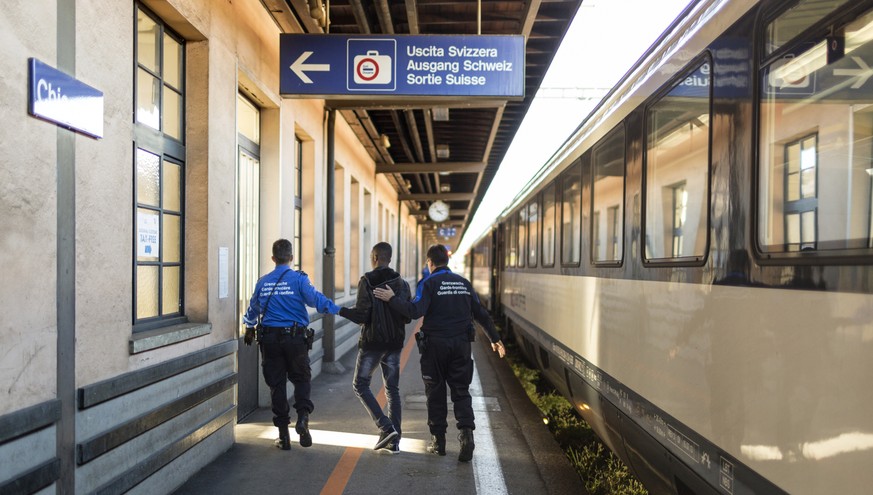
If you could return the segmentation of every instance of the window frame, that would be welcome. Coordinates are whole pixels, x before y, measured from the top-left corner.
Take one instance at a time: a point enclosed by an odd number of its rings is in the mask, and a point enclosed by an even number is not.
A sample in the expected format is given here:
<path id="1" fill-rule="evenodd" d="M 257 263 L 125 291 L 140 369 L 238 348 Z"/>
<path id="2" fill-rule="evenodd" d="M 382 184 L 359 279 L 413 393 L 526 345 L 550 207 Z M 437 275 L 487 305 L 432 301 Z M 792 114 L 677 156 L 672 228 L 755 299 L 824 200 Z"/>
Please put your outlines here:
<path id="1" fill-rule="evenodd" d="M 186 176 L 187 168 L 185 140 L 187 129 L 187 118 L 185 111 L 187 82 L 186 78 L 187 48 L 185 39 L 176 33 L 159 17 L 140 2 L 135 2 L 133 20 L 133 73 L 132 122 L 133 126 L 132 157 L 133 190 L 132 199 L 132 283 L 131 289 L 132 301 L 131 315 L 132 333 L 137 333 L 187 322 L 185 298 L 186 279 L 185 275 L 186 265 L 185 261 L 186 249 Z M 161 86 L 160 99 L 160 130 L 137 121 L 137 73 L 141 68 L 158 78 Z M 160 220 L 159 260 L 155 262 L 138 262 L 137 214 L 140 207 L 158 212 Z M 156 156 L 160 159 L 159 196 L 159 206 L 141 205 L 138 200 L 137 153 L 139 149 Z M 141 65 L 138 50 L 139 11 L 147 16 L 160 30 L 160 46 L 157 53 L 160 60 L 161 67 L 159 76 Z M 157 299 L 158 315 L 144 318 L 137 317 L 138 296 L 138 279 L 137 272 L 139 266 L 158 266 L 158 290 Z M 181 45 L 180 84 L 178 88 L 165 83 L 163 62 L 164 48 L 164 36 L 168 36 Z M 163 90 L 165 86 L 180 92 L 180 138 L 165 134 Z M 163 314 L 163 270 L 164 266 L 177 266 L 179 270 L 179 311 L 173 313 Z M 167 262 L 163 260 L 164 212 L 179 216 L 179 262 Z M 179 210 L 166 210 L 163 205 L 164 187 L 164 162 L 170 162 L 180 167 Z"/>
<path id="2" fill-rule="evenodd" d="M 292 245 L 294 249 L 294 258 L 292 262 L 292 268 L 298 270 L 302 270 L 302 239 L 303 217 L 303 201 L 302 197 L 303 193 L 303 140 L 295 134 L 295 182 L 293 202 L 294 215 L 293 219 L 294 225 L 294 232 L 292 241 Z"/>
<path id="3" fill-rule="evenodd" d="M 133 96 L 133 110 L 132 114 L 135 131 L 148 130 L 165 139 L 169 139 L 178 142 L 184 147 L 187 127 L 187 118 L 185 110 L 187 93 L 186 69 L 187 65 L 186 40 L 180 35 L 174 31 L 156 14 L 141 2 L 137 1 L 134 6 L 133 28 L 134 32 L 133 52 L 134 68 L 133 83 L 134 87 Z M 161 121 L 159 130 L 137 121 L 137 71 L 141 68 L 161 81 L 161 90 L 159 96 Z M 161 59 L 161 75 L 156 74 L 150 69 L 140 64 L 138 45 L 138 20 L 136 14 L 139 10 L 154 22 L 160 29 L 161 46 L 157 56 Z M 165 82 L 163 64 L 164 48 L 163 37 L 165 34 L 180 44 L 182 49 L 180 69 L 180 88 Z M 165 86 L 181 94 L 180 107 L 180 138 L 176 138 L 164 133 L 164 90 Z"/>
<path id="4" fill-rule="evenodd" d="M 598 141 L 592 149 L 591 160 L 591 204 L 590 209 L 591 213 L 590 234 L 592 241 L 590 252 L 590 261 L 594 266 L 603 267 L 622 267 L 624 260 L 625 246 L 624 237 L 628 173 L 627 147 L 628 139 L 626 126 L 624 120 L 612 129 L 602 138 Z M 604 210 L 607 223 L 609 219 L 609 212 L 611 208 L 619 208 L 621 215 L 618 223 L 620 228 L 615 230 L 614 235 L 622 239 L 620 255 L 616 259 L 600 260 L 595 259 L 594 232 L 595 178 L 597 152 L 619 133 L 622 133 L 623 181 L 620 203 L 613 206 L 607 206 Z M 609 250 L 613 244 L 613 240 L 608 238 L 609 228 L 605 229 L 607 234 L 603 239 Z"/>
<path id="5" fill-rule="evenodd" d="M 582 217 L 582 209 L 583 203 L 582 198 L 583 176 L 583 162 L 581 157 L 575 160 L 559 175 L 560 179 L 560 220 L 560 240 L 561 244 L 560 251 L 561 267 L 580 267 L 582 263 L 582 228 L 583 224 Z M 579 182 L 579 200 L 578 204 L 579 214 L 578 224 L 579 228 L 579 232 L 575 240 L 579 252 L 577 261 L 565 261 L 564 256 L 564 224 L 564 204 L 565 182 L 570 176 L 575 168 Z"/>
<path id="6" fill-rule="evenodd" d="M 540 247 L 539 256 L 540 266 L 544 268 L 555 266 L 556 250 L 556 242 L 558 226 L 557 220 L 558 216 L 557 212 L 558 210 L 557 193 L 558 189 L 556 179 L 547 184 L 543 189 L 540 195 L 541 199 L 540 214 L 541 219 L 545 219 L 545 201 L 549 188 L 552 188 L 551 197 L 553 209 L 552 218 L 552 224 L 553 226 L 551 243 L 552 245 L 551 262 L 546 264 L 545 257 L 545 223 L 540 220 L 541 228 L 540 226 L 539 247 Z"/>
<path id="7" fill-rule="evenodd" d="M 616 205 L 607 207 L 607 234 L 612 233 L 612 236 L 607 235 L 608 249 L 612 251 L 613 258 L 619 267 L 623 260 L 624 248 L 624 242 L 621 243 L 621 250 L 619 251 L 618 239 L 623 239 L 624 231 L 623 225 L 624 219 L 622 214 L 623 210 L 620 205 Z"/>
<path id="8" fill-rule="evenodd" d="M 516 238 L 517 242 L 517 249 L 518 253 L 517 260 L 517 267 L 522 268 L 526 266 L 527 257 L 528 235 L 527 229 L 528 225 L 528 217 L 527 205 L 523 204 L 515 213 L 517 234 Z"/>
<path id="9" fill-rule="evenodd" d="M 803 217 L 805 213 L 812 213 L 814 217 L 814 231 L 813 250 L 817 250 L 818 234 L 819 172 L 820 168 L 819 157 L 819 132 L 817 130 L 787 142 L 783 143 L 783 156 L 788 156 L 787 149 L 793 145 L 798 145 L 801 158 L 804 150 L 803 146 L 811 137 L 814 141 L 815 163 L 813 172 L 815 176 L 814 186 L 814 196 L 806 198 L 803 197 L 803 176 L 804 170 L 799 162 L 797 174 L 799 198 L 794 200 L 788 199 L 789 181 L 789 176 L 793 175 L 787 166 L 784 170 L 785 176 L 783 183 L 784 211 L 783 221 L 786 237 L 784 244 L 784 252 L 804 251 L 804 247 L 809 243 L 803 241 Z M 788 245 L 792 245 L 787 237 L 788 227 L 788 217 L 797 214 L 800 238 L 797 243 L 798 249 L 789 249 Z"/>
<path id="10" fill-rule="evenodd" d="M 848 247 L 832 249 L 823 249 L 819 247 L 821 240 L 815 239 L 816 249 L 809 251 L 777 251 L 767 250 L 760 233 L 761 217 L 769 206 L 763 206 L 760 188 L 763 171 L 768 167 L 762 163 L 761 142 L 763 138 L 763 102 L 762 97 L 764 93 L 763 74 L 773 63 L 791 53 L 795 53 L 800 45 L 814 46 L 832 33 L 852 23 L 873 8 L 871 2 L 851 2 L 847 1 L 797 32 L 794 37 L 784 41 L 778 48 L 768 52 L 765 46 L 769 25 L 800 3 L 795 1 L 787 5 L 776 2 L 759 17 L 755 32 L 753 72 L 753 134 L 751 182 L 751 216 L 749 228 L 753 257 L 758 264 L 769 266 L 804 265 L 828 263 L 838 265 L 854 264 L 866 265 L 873 264 L 873 203 L 868 209 L 868 230 L 867 239 L 857 239 L 866 242 L 866 247 Z M 817 156 L 816 177 L 817 201 L 820 181 L 821 164 Z M 819 129 L 811 127 L 803 136 L 818 133 Z M 815 221 L 817 230 L 819 225 L 819 210 L 815 208 Z M 816 154 L 820 153 L 819 139 L 817 135 L 816 142 Z M 873 176 L 871 179 L 871 191 L 873 191 Z M 787 242 L 782 242 L 783 250 Z"/>
<path id="11" fill-rule="evenodd" d="M 829 26 L 837 23 L 845 26 L 846 22 L 837 22 L 849 18 L 856 18 L 857 15 L 869 10 L 870 5 L 863 2 L 854 2 L 850 0 L 846 0 L 830 12 L 807 24 L 806 27 L 796 32 L 795 36 L 785 41 L 778 47 L 768 52 L 763 45 L 768 41 L 768 29 L 772 23 L 784 14 L 801 4 L 804 0 L 796 0 L 789 2 L 773 2 L 764 9 L 759 19 L 757 34 L 754 51 L 758 62 L 756 65 L 759 70 L 788 53 L 794 45 L 818 38 L 822 34 L 830 34 Z M 756 84 L 756 88 L 761 89 L 759 80 Z"/>
<path id="12" fill-rule="evenodd" d="M 258 268 L 260 264 L 261 248 L 259 241 L 253 260 L 255 265 L 254 282 L 249 286 L 243 287 L 243 277 L 240 272 L 244 261 L 243 256 L 244 250 L 239 229 L 242 220 L 240 214 L 241 210 L 239 202 L 242 181 L 239 175 L 241 168 L 240 155 L 244 154 L 258 163 L 258 188 L 260 183 L 261 150 L 260 141 L 256 142 L 244 135 L 239 129 L 239 117 L 237 117 L 237 156 L 236 201 L 236 236 L 235 243 L 237 271 L 237 312 L 239 320 L 239 336 L 243 336 L 245 329 L 241 318 L 246 310 L 246 305 L 258 279 Z M 237 97 L 238 104 L 241 98 L 258 113 L 258 138 L 260 135 L 260 121 L 262 109 L 256 105 L 254 101 L 240 90 Z M 258 215 L 258 227 L 255 237 L 259 237 L 260 231 L 260 215 Z"/>
<path id="13" fill-rule="evenodd" d="M 536 268 L 538 264 L 539 251 L 540 217 L 540 195 L 538 192 L 530 201 L 526 203 L 527 215 L 527 232 L 526 236 L 528 241 L 527 252 L 527 266 L 530 268 Z M 531 208 L 536 208 L 536 217 L 533 221 L 533 225 L 531 225 Z M 531 231 L 535 231 L 536 239 L 531 239 Z"/>
<path id="14" fill-rule="evenodd" d="M 515 212 L 514 212 L 508 216 L 508 236 L 509 254 L 507 266 L 514 268 L 518 266 L 517 261 L 518 254 L 517 251 L 518 245 L 516 219 L 517 218 Z"/>
<path id="15" fill-rule="evenodd" d="M 679 208 L 677 198 L 679 192 L 683 193 L 687 193 L 687 181 L 683 180 L 663 187 L 669 189 L 671 196 L 671 226 L 670 230 L 671 234 L 671 249 L 672 253 L 671 258 L 679 258 L 682 256 L 676 252 L 681 252 L 685 237 L 684 229 L 686 224 L 684 221 L 681 225 L 677 225 L 677 215 Z M 685 210 L 681 216 L 687 215 L 687 202 L 680 207 Z M 677 240 L 680 242 L 677 250 Z"/>
<path id="16" fill-rule="evenodd" d="M 642 148 L 641 187 L 641 202 L 640 225 L 641 245 L 640 254 L 643 266 L 648 267 L 699 267 L 705 265 L 710 256 L 712 217 L 711 219 L 712 199 L 712 192 L 713 118 L 714 107 L 713 96 L 713 77 L 714 57 L 709 50 L 704 50 L 681 69 L 653 95 L 645 103 L 642 118 Z M 707 90 L 707 106 L 709 115 L 705 207 L 703 211 L 706 221 L 704 228 L 706 238 L 703 247 L 703 254 L 699 256 L 648 258 L 646 252 L 648 248 L 647 227 L 648 211 L 648 190 L 647 183 L 649 171 L 648 155 L 649 151 L 649 117 L 651 109 L 657 105 L 666 96 L 680 85 L 680 83 L 708 63 L 710 68 L 709 76 L 710 80 Z"/>

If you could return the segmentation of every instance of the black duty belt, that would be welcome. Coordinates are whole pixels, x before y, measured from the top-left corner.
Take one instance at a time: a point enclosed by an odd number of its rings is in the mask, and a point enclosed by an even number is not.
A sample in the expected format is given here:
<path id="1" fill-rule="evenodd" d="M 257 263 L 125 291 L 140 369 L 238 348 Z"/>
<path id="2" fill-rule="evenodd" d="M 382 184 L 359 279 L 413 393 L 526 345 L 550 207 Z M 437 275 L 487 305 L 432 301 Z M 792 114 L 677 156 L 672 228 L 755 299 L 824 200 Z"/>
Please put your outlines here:
<path id="1" fill-rule="evenodd" d="M 287 327 L 276 327 L 264 326 L 263 329 L 265 333 L 277 333 L 285 335 L 298 336 L 306 336 L 307 328 L 308 327 L 297 324 Z"/>
<path id="2" fill-rule="evenodd" d="M 431 331 L 420 330 L 420 332 L 428 338 L 435 338 L 448 339 L 460 337 L 466 337 L 470 334 L 466 330 L 461 332 L 453 331 L 438 331 L 430 330 Z"/>

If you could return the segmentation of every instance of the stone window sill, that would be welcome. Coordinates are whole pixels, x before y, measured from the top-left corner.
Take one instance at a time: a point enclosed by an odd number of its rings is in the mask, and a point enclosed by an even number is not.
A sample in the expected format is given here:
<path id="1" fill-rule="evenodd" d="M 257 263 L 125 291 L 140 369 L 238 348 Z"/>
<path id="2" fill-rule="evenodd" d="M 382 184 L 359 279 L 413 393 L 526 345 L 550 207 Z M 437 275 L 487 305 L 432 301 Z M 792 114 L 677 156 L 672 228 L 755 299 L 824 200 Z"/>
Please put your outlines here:
<path id="1" fill-rule="evenodd" d="M 131 336 L 129 342 L 129 350 L 130 354 L 136 354 L 191 339 L 211 333 L 211 323 L 192 323 L 188 322 L 136 333 Z"/>

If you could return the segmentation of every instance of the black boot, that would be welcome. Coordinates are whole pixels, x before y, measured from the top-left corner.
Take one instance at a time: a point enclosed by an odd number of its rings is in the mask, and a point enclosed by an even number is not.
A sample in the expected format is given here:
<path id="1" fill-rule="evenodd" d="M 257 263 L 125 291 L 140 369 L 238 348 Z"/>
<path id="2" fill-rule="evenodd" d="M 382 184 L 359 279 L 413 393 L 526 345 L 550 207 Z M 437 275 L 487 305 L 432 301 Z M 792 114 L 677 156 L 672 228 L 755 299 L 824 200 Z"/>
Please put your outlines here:
<path id="1" fill-rule="evenodd" d="M 475 445 L 473 438 L 473 430 L 469 428 L 462 428 L 458 436 L 460 443 L 460 451 L 458 460 L 462 462 L 469 462 L 472 458 Z"/>
<path id="2" fill-rule="evenodd" d="M 427 447 L 427 452 L 442 456 L 446 455 L 445 445 L 446 447 L 446 440 L 444 434 L 432 435 L 430 444 Z"/>
<path id="3" fill-rule="evenodd" d="M 288 426 L 284 426 L 278 427 L 279 431 L 279 438 L 275 441 L 275 445 L 282 450 L 290 450 L 290 438 Z"/>
<path id="4" fill-rule="evenodd" d="M 307 413 L 303 413 L 298 415 L 298 417 L 295 428 L 296 432 L 299 436 L 299 444 L 303 447 L 310 447 L 312 444 L 312 438 L 308 427 L 309 421 L 309 417 Z"/>

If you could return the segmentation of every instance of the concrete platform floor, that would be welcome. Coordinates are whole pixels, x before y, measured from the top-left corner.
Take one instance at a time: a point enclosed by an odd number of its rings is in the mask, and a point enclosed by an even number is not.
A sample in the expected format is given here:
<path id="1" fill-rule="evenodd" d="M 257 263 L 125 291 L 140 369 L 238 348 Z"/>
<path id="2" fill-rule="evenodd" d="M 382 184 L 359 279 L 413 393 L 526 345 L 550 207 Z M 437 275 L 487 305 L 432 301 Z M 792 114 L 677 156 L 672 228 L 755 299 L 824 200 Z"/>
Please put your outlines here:
<path id="1" fill-rule="evenodd" d="M 457 460 L 459 447 L 450 400 L 447 439 L 447 455 L 442 457 L 426 453 L 425 446 L 430 437 L 426 422 L 426 411 L 417 350 L 411 337 L 418 322 L 414 321 L 407 328 L 407 341 L 403 352 L 400 390 L 403 406 L 401 454 L 387 455 L 371 450 L 378 437 L 378 431 L 351 389 L 356 353 L 351 351 L 340 362 L 346 371 L 340 374 L 322 373 L 313 380 L 312 397 L 315 407 L 310 424 L 314 444 L 309 448 L 300 447 L 292 427 L 292 449 L 282 452 L 272 444 L 277 435 L 269 408 L 258 409 L 235 427 L 235 444 L 181 487 L 176 494 L 380 494 L 397 493 L 424 494 L 585 494 L 584 486 L 529 400 L 506 362 L 499 359 L 482 335 L 473 346 L 476 372 L 471 390 L 476 417 L 475 448 L 473 462 L 463 464 Z M 378 370 L 373 379 L 374 394 L 383 386 Z"/>

